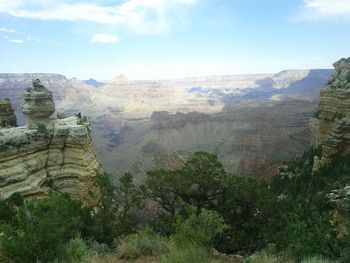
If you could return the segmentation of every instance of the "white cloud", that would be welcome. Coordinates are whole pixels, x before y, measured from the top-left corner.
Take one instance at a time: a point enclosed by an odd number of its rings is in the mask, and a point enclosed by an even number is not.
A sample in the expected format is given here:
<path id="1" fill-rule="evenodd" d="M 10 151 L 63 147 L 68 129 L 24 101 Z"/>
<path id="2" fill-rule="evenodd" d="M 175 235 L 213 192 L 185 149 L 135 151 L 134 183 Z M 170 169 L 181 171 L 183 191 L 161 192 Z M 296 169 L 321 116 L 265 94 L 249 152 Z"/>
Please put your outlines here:
<path id="1" fill-rule="evenodd" d="M 17 32 L 13 29 L 11 29 L 4 27 L 0 27 L 0 32 L 13 33 Z"/>
<path id="2" fill-rule="evenodd" d="M 350 19 L 350 0 L 304 0 L 304 7 L 301 13 L 298 18 L 305 20 L 316 20 L 328 18 L 329 19 Z"/>
<path id="3" fill-rule="evenodd" d="M 26 42 L 24 40 L 18 39 L 12 39 L 8 41 L 11 42 L 15 44 L 23 44 Z"/>
<path id="4" fill-rule="evenodd" d="M 120 41 L 121 40 L 117 37 L 113 35 L 105 34 L 97 34 L 93 36 L 90 41 L 92 43 L 112 44 L 114 44 Z"/>
<path id="5" fill-rule="evenodd" d="M 0 0 L 0 13 L 6 13 L 14 17 L 31 19 L 46 20 L 83 21 L 102 24 L 123 26 L 133 31 L 143 34 L 156 34 L 166 32 L 176 19 L 181 19 L 183 8 L 194 5 L 198 0 L 128 0 L 118 5 L 110 6 L 94 4 L 88 1 L 75 3 L 67 0 L 63 1 L 53 0 L 15 0 L 8 4 L 8 0 Z"/>

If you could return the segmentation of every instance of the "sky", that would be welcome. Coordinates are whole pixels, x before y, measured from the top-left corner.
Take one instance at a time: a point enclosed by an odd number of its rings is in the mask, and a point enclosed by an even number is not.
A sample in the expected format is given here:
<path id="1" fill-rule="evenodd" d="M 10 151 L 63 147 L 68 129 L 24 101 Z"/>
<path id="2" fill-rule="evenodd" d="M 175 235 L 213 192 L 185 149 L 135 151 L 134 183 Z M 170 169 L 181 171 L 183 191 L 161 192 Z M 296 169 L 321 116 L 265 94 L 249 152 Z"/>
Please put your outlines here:
<path id="1" fill-rule="evenodd" d="M 214 75 L 260 73 L 273 73 L 288 69 L 301 69 L 332 68 L 332 63 L 341 58 L 350 56 L 350 0 L 93 0 L 0 0 L 0 73 L 60 73 L 70 78 L 108 80 L 122 74 L 130 79 L 162 79 Z"/>

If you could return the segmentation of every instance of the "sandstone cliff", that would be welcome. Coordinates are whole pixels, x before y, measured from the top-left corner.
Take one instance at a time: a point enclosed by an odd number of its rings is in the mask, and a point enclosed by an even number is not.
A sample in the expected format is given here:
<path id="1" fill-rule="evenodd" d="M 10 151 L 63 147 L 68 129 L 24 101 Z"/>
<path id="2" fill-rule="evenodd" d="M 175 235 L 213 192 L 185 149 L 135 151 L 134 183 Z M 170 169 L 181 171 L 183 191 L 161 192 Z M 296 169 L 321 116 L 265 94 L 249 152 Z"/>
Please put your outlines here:
<path id="1" fill-rule="evenodd" d="M 335 68 L 336 72 L 331 80 L 325 88 L 321 91 L 319 107 L 317 116 L 310 121 L 310 126 L 312 133 L 312 143 L 314 147 L 322 147 L 322 162 L 326 164 L 330 162 L 333 156 L 337 154 L 344 156 L 350 153 L 350 58 L 344 59 L 344 58 L 333 64 Z"/>
<path id="2" fill-rule="evenodd" d="M 51 192 L 69 193 L 73 198 L 81 199 L 87 206 L 95 206 L 99 198 L 99 189 L 94 179 L 101 171 L 101 166 L 93 149 L 90 125 L 85 118 L 75 117 L 54 120 L 48 118 L 54 110 L 52 94 L 37 81 L 25 94 L 25 102 L 23 110 L 27 117 L 27 126 L 0 129 L 0 198 L 5 198 L 17 192 L 21 193 L 25 197 L 39 197 L 44 196 Z"/>

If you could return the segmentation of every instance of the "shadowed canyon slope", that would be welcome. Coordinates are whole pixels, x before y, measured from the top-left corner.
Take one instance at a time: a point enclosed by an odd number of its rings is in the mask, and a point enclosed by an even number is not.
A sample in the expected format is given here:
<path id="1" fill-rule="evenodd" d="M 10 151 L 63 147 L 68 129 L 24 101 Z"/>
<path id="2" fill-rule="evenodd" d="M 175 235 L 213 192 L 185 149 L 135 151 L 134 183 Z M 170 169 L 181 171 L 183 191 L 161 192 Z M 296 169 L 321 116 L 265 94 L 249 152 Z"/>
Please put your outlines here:
<path id="1" fill-rule="evenodd" d="M 301 153 L 308 145 L 309 133 L 307 120 L 315 111 L 320 90 L 329 80 L 334 70 L 294 70 L 273 74 L 212 76 L 207 77 L 152 81 L 131 81 L 121 75 L 100 88 L 93 87 L 93 82 L 85 82 L 75 79 L 67 79 L 63 76 L 55 74 L 0 74 L 0 98 L 11 98 L 20 125 L 25 121 L 20 111 L 23 91 L 29 87 L 32 78 L 39 78 L 53 93 L 56 104 L 56 112 L 65 111 L 67 115 L 80 112 L 90 117 L 93 128 L 93 139 L 99 158 L 108 172 L 119 174 L 127 170 L 140 174 L 148 170 L 165 165 L 179 165 L 187 154 L 194 151 L 203 150 L 218 154 L 230 172 L 254 173 L 266 167 L 266 160 L 289 158 Z"/>

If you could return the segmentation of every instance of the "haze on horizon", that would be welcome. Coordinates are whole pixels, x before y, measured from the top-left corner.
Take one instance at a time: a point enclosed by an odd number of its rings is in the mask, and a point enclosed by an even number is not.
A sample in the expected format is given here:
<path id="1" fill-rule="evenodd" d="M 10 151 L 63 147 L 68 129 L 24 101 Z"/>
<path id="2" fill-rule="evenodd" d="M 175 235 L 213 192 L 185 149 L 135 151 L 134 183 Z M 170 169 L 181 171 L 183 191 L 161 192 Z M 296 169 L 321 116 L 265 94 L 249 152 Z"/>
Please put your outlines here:
<path id="1" fill-rule="evenodd" d="M 93 78 L 100 80 L 109 80 L 118 75 L 122 74 L 131 79 L 160 79 L 212 75 L 256 73 L 272 73 L 287 69 L 331 68 L 333 62 L 350 54 L 350 37 L 348 33 L 350 26 L 350 0 L 230 0 L 97 0 L 93 1 L 53 0 L 0 0 L 0 73 L 23 73 L 28 72 L 57 73 L 82 79 Z"/>

